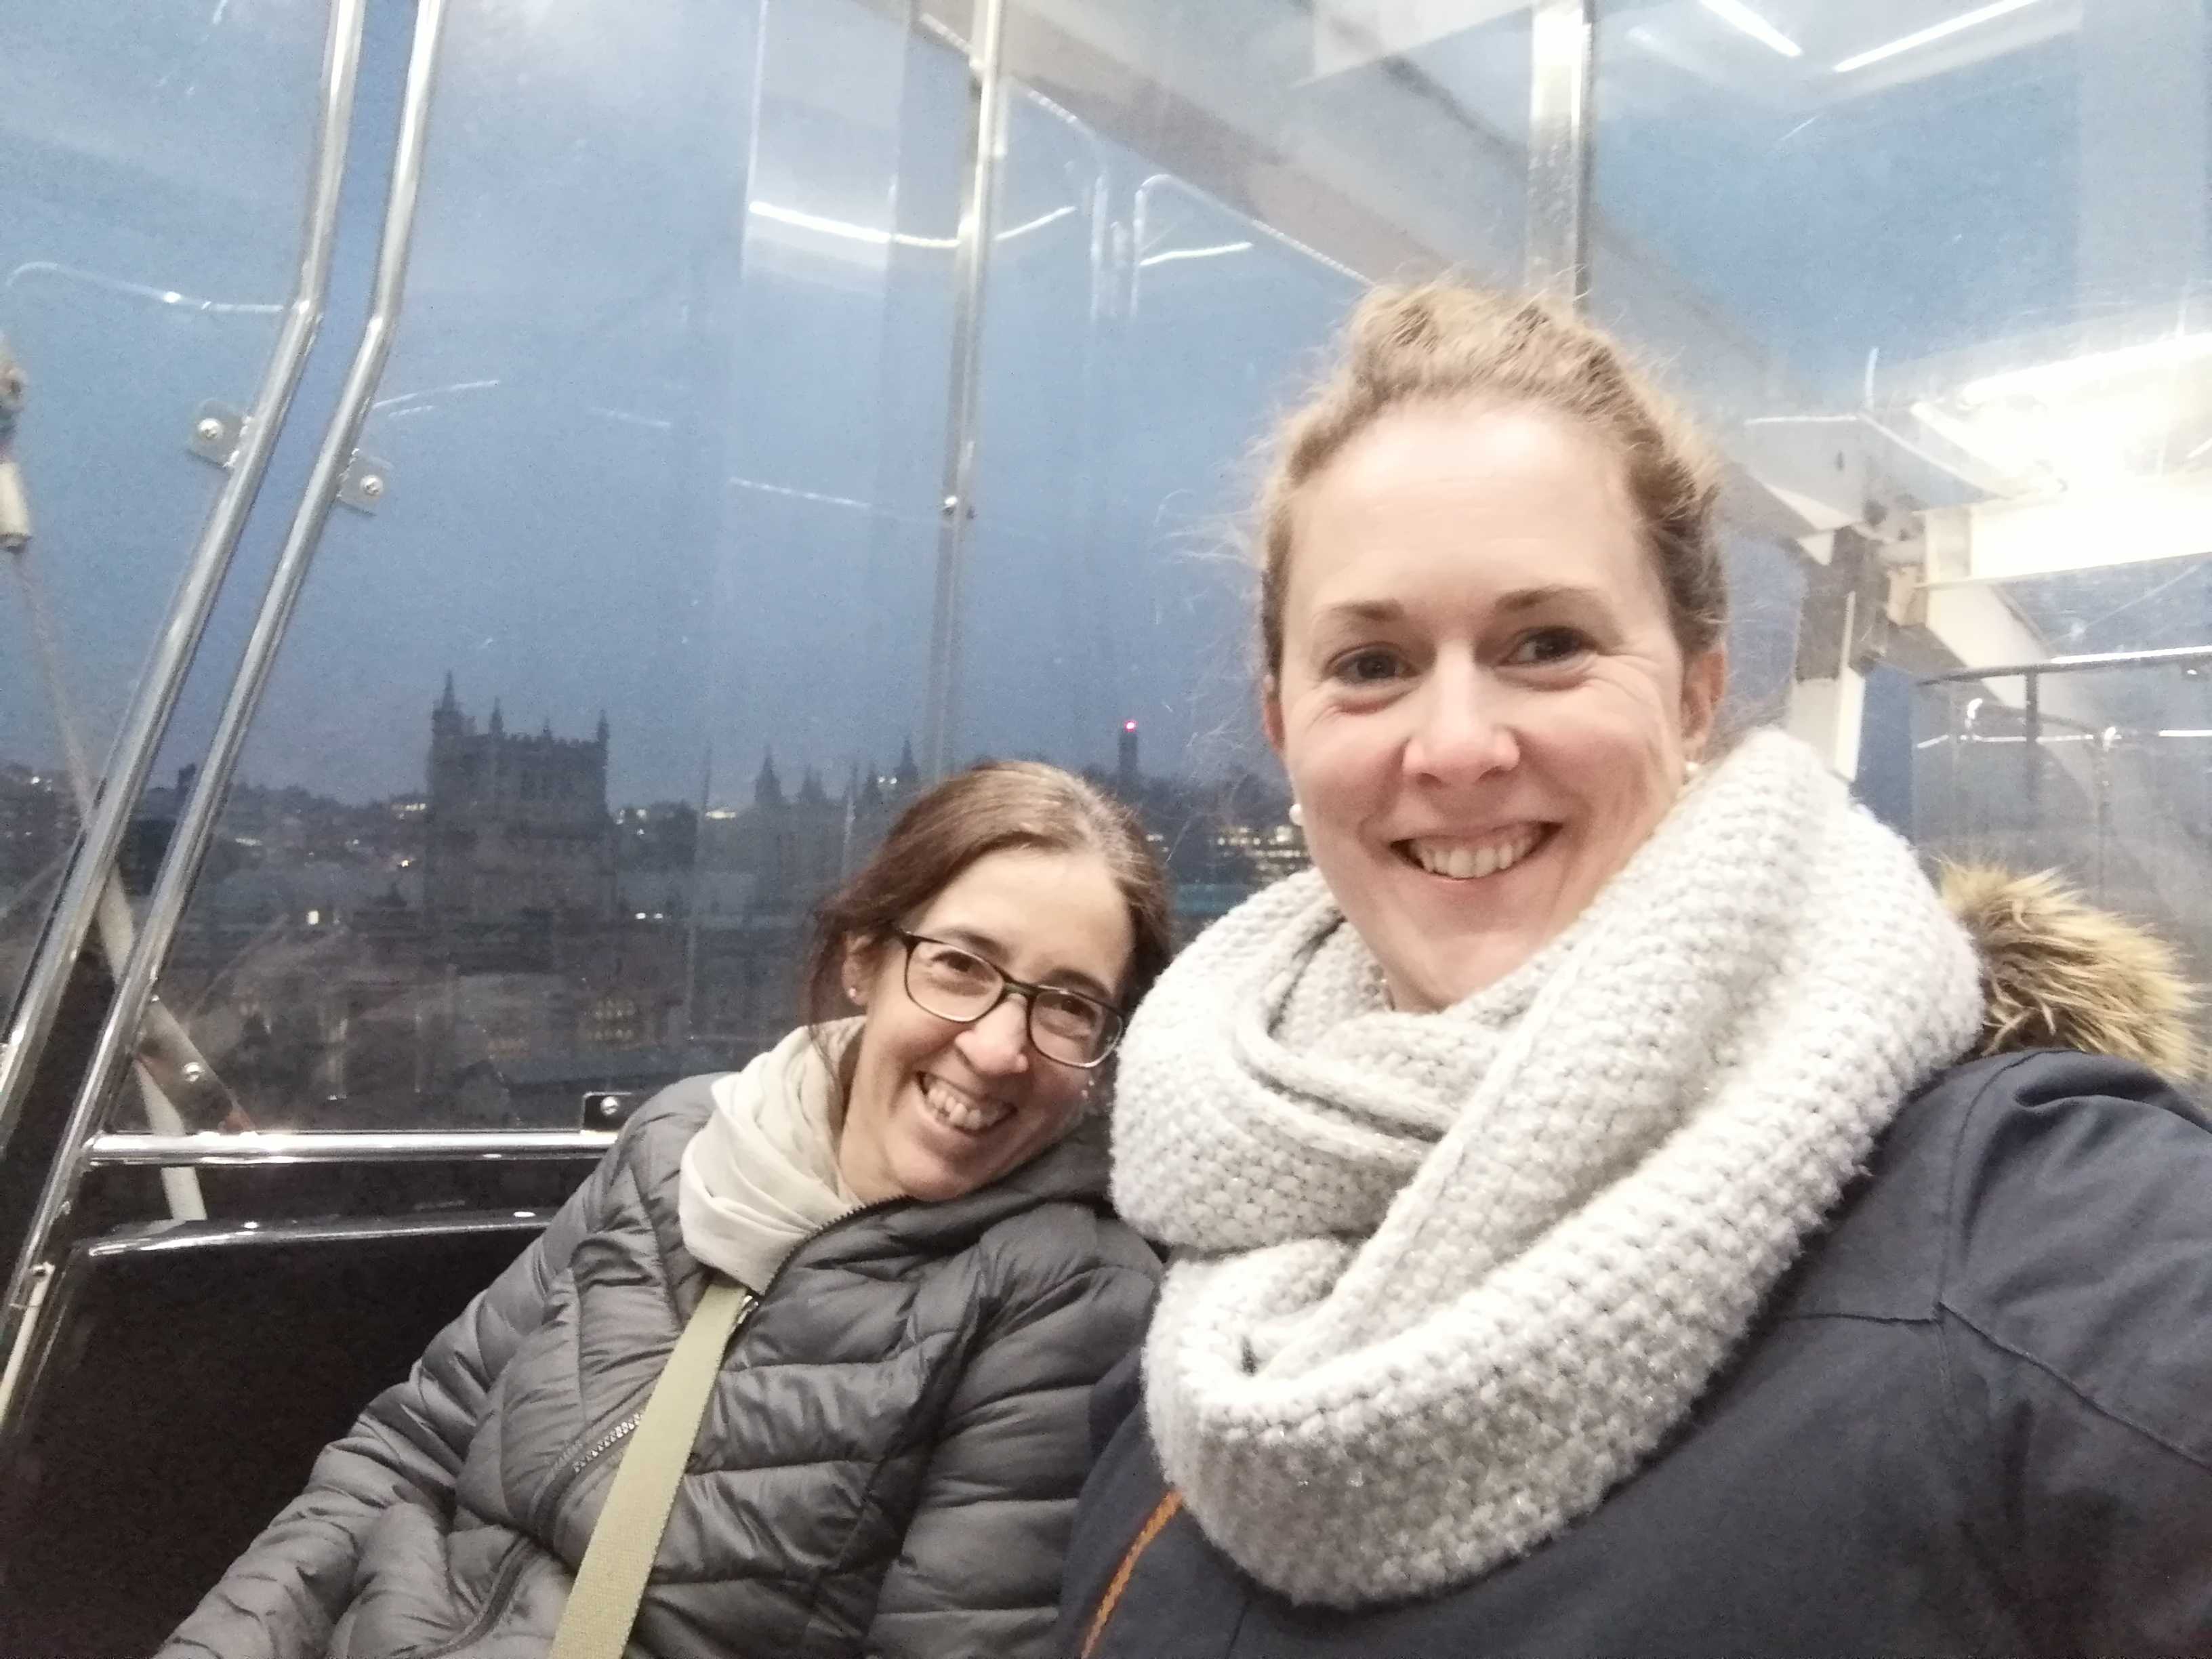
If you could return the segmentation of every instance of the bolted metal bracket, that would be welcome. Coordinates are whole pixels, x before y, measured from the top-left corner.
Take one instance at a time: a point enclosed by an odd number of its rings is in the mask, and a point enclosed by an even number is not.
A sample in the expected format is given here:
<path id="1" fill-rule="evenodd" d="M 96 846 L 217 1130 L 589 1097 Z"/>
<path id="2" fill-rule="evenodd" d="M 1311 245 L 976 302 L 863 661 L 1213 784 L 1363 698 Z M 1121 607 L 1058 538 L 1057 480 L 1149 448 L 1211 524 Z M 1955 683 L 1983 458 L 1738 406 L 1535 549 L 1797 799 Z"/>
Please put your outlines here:
<path id="1" fill-rule="evenodd" d="M 187 447 L 193 453 L 226 470 L 231 467 L 244 435 L 248 418 L 243 412 L 222 402 L 212 399 L 202 402 L 194 411 Z"/>
<path id="2" fill-rule="evenodd" d="M 649 1091 L 639 1090 L 597 1090 L 585 1092 L 581 1097 L 581 1128 L 589 1131 L 609 1131 L 620 1129 L 647 1097 Z"/>
<path id="3" fill-rule="evenodd" d="M 357 450 L 352 455 L 339 483 L 337 498 L 340 504 L 366 514 L 373 514 L 389 491 L 391 470 L 387 463 Z"/>

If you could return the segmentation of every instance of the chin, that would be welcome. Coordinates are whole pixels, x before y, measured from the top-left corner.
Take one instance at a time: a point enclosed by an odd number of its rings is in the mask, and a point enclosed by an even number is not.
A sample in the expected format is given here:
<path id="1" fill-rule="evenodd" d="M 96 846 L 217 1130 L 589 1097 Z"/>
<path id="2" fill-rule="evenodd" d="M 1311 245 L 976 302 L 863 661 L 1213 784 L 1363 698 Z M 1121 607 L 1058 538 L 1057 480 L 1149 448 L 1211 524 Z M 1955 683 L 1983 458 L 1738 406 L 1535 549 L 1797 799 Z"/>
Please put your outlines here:
<path id="1" fill-rule="evenodd" d="M 984 1183 L 970 1173 L 954 1169 L 934 1158 L 918 1152 L 892 1158 L 890 1171 L 904 1196 L 922 1202 L 942 1202 L 964 1196 Z"/>
<path id="2" fill-rule="evenodd" d="M 1432 955 L 1413 971 L 1389 976 L 1408 994 L 1420 1000 L 1423 1011 L 1432 1012 L 1448 1008 L 1501 981 L 1530 959 L 1538 947 L 1536 942 L 1519 938 L 1497 938 L 1470 944 L 1466 949 L 1444 956 Z"/>

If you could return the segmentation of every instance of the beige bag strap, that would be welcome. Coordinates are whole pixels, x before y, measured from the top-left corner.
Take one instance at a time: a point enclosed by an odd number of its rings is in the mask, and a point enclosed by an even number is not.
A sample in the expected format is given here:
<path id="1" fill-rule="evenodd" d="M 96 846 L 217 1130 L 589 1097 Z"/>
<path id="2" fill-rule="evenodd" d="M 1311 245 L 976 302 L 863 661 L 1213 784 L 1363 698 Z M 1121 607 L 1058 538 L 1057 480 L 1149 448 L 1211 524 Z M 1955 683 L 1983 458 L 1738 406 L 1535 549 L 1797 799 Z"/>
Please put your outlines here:
<path id="1" fill-rule="evenodd" d="M 714 1383 L 734 1332 L 758 1304 L 752 1293 L 732 1281 L 716 1278 L 704 1292 L 668 1359 L 626 1449 L 581 1563 L 548 1659 L 621 1659 Z"/>

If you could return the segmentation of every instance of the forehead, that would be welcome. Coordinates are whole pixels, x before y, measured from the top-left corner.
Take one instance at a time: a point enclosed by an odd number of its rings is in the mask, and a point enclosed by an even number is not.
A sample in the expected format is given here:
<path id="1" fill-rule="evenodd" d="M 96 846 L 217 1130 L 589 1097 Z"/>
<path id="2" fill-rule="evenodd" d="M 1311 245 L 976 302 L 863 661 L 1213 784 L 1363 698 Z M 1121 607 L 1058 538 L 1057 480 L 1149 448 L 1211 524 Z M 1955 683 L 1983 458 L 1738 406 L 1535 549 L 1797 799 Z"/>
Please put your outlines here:
<path id="1" fill-rule="evenodd" d="M 1079 973 L 1109 988 L 1120 980 L 1134 945 L 1128 908 L 1102 854 L 1094 851 L 1056 852 L 1027 849 L 1002 849 L 977 860 L 941 890 L 910 925 L 914 930 L 988 945 L 998 965 L 1022 978 L 1043 980 L 1056 973 Z"/>
<path id="2" fill-rule="evenodd" d="M 1444 576 L 1480 589 L 1506 590 L 1562 582 L 1590 586 L 1632 606 L 1663 599 L 1655 569 L 1644 549 L 1619 456 L 1586 424 L 1534 407 L 1428 404 L 1392 410 L 1357 436 L 1308 483 L 1295 505 L 1287 619 L 1314 605 L 1389 592 L 1401 580 Z"/>

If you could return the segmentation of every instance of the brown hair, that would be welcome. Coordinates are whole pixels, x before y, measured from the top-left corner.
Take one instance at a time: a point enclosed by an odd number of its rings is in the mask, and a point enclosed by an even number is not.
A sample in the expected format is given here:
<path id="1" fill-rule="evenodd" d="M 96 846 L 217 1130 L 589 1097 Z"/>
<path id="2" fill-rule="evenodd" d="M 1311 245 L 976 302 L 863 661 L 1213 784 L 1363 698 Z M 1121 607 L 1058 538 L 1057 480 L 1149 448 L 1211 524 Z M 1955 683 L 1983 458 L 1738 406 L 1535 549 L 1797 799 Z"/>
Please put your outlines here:
<path id="1" fill-rule="evenodd" d="M 805 969 L 804 1001 L 808 1024 L 818 1026 L 847 1009 L 842 971 L 850 943 L 883 943 L 980 858 L 1007 849 L 1057 853 L 1095 852 L 1103 858 L 1127 908 L 1134 947 L 1120 997 L 1123 1008 L 1133 1008 L 1165 965 L 1172 951 L 1170 892 L 1163 868 L 1132 812 L 1085 781 L 1058 767 L 1032 762 L 981 763 L 937 784 L 906 808 L 866 866 L 817 908 Z"/>
<path id="2" fill-rule="evenodd" d="M 1689 422 L 1606 335 L 1545 300 L 1437 282 L 1375 289 L 1355 308 L 1345 329 L 1341 359 L 1332 375 L 1279 428 L 1273 462 L 1260 496 L 1261 632 L 1266 672 L 1280 674 L 1295 500 L 1298 490 L 1384 413 L 1407 404 L 1473 401 L 1534 406 L 1584 422 L 1620 453 L 1629 496 L 1667 595 L 1673 630 L 1687 660 L 1717 641 L 1727 620 L 1727 587 L 1714 525 L 1720 471 L 1712 453 Z"/>

